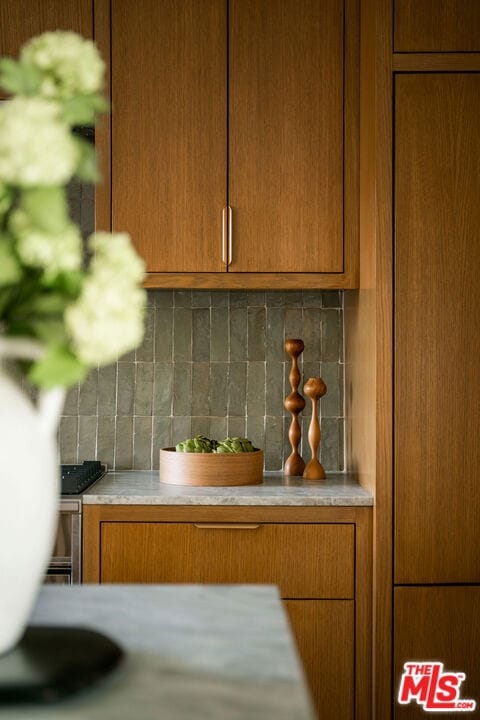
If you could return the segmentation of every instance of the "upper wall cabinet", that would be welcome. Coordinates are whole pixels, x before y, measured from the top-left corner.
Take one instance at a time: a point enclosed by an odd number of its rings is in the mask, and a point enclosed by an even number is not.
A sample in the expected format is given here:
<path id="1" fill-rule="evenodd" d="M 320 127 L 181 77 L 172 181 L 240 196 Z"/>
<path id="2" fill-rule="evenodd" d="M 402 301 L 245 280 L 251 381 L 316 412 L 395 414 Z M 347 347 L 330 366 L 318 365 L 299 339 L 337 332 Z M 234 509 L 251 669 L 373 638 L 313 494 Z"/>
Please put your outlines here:
<path id="1" fill-rule="evenodd" d="M 112 229 L 129 231 L 147 263 L 148 286 L 252 287 L 352 287 L 356 284 L 358 201 L 358 0 L 317 0 L 197 0 L 145 0 L 137 5 L 127 0 L 111 0 L 112 155 Z"/>
<path id="2" fill-rule="evenodd" d="M 480 2 L 476 0 L 394 0 L 394 48 L 396 52 L 429 52 L 433 53 L 446 52 L 480 52 Z"/>
<path id="3" fill-rule="evenodd" d="M 88 38 L 93 38 L 93 16 L 91 0 L 35 0 L 35 2 L 23 3 L 18 0 L 2 0 L 0 4 L 0 56 L 17 56 L 20 48 L 27 40 L 41 33 L 58 29 L 69 30 L 79 33 Z"/>

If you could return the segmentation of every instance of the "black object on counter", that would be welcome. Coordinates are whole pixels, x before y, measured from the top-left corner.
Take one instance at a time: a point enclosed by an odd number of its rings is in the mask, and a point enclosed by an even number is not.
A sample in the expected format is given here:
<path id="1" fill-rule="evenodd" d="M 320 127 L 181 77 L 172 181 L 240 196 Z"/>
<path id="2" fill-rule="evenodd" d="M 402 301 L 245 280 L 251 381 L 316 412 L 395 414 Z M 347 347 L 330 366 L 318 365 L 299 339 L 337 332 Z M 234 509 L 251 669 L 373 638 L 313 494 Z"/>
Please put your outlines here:
<path id="1" fill-rule="evenodd" d="M 85 461 L 81 464 L 61 465 L 61 495 L 75 495 L 82 492 L 105 473 L 105 468 L 100 461 Z"/>
<path id="2" fill-rule="evenodd" d="M 123 651 L 114 641 L 96 631 L 73 627 L 30 626 L 16 647 L 0 657 L 0 704 L 51 703 L 89 687 L 111 672 L 124 657 Z"/>

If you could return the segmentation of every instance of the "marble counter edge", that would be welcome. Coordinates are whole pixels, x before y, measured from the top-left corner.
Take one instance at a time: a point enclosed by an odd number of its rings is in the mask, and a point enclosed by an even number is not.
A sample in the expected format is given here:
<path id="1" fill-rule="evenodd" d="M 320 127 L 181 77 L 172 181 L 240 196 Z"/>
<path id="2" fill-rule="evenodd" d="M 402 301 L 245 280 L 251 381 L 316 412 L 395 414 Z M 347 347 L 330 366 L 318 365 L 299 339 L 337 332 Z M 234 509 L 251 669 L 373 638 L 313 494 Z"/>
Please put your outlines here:
<path id="1" fill-rule="evenodd" d="M 204 487 L 164 484 L 160 483 L 157 471 L 123 471 L 109 473 L 83 494 L 83 503 L 87 505 L 107 504 L 112 505 L 195 505 L 270 506 L 361 506 L 368 507 L 373 505 L 373 497 L 350 476 L 340 473 L 332 474 L 326 481 L 314 484 L 305 484 L 302 478 L 289 479 L 287 485 L 281 473 L 264 474 L 264 484 L 251 486 L 226 486 Z"/>

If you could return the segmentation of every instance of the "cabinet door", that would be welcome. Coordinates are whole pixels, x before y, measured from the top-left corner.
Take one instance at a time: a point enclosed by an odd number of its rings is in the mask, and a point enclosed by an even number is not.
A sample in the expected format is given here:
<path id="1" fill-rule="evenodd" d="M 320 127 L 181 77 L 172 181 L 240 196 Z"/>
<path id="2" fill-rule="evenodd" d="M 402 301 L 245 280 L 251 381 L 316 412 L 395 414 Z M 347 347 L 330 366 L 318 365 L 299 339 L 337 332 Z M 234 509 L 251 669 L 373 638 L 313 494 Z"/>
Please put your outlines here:
<path id="1" fill-rule="evenodd" d="M 38 34 L 59 29 L 77 32 L 87 38 L 92 38 L 93 32 L 93 23 L 92 4 L 91 0 L 35 0 L 35 2 L 25 3 L 14 0 L 3 0 L 0 4 L 0 56 L 17 56 L 20 48 L 27 40 Z"/>
<path id="2" fill-rule="evenodd" d="M 395 334 L 394 408 L 395 576 L 396 583 L 480 582 L 480 556 L 478 549 L 480 486 L 478 479 L 480 460 L 480 354 L 478 350 L 480 334 L 480 123 L 480 74 L 420 74 L 397 76 L 395 114 Z"/>
<path id="3" fill-rule="evenodd" d="M 480 696 L 480 654 L 478 650 L 480 646 L 480 587 L 455 587 L 406 587 L 396 588 L 394 597 L 395 655 L 394 688 L 397 694 L 405 662 L 428 663 L 434 661 L 443 663 L 445 672 L 465 673 L 466 677 L 460 687 L 460 696 L 464 699 L 476 699 L 477 709 Z M 419 720 L 430 714 L 414 701 L 405 705 L 395 704 L 395 719 L 400 720 Z M 433 717 L 457 717 L 456 713 L 443 712 L 433 713 Z M 469 717 L 474 713 L 466 712 L 457 714 Z"/>
<path id="4" fill-rule="evenodd" d="M 224 0 L 142 0 L 141 4 L 127 0 L 112 0 L 111 15 L 112 71 L 112 229 L 130 233 L 139 252 L 145 258 L 148 271 L 200 272 L 225 270 L 222 260 L 222 210 L 226 203 L 226 4 Z"/>
<path id="5" fill-rule="evenodd" d="M 480 50 L 480 2 L 475 0 L 394 0 L 394 36 L 395 52 L 472 52 Z"/>
<path id="6" fill-rule="evenodd" d="M 354 593 L 354 525 L 329 524 L 209 523 L 179 523 L 103 522 L 101 526 L 101 583 L 156 583 L 160 582 L 181 583 L 266 583 L 279 585 L 282 597 L 324 598 L 352 598 Z"/>
<path id="7" fill-rule="evenodd" d="M 354 716 L 354 602 L 350 600 L 289 600 L 284 602 L 295 637 L 313 699 L 320 718 L 335 718 L 335 720 L 351 720 Z"/>
<path id="8" fill-rule="evenodd" d="M 306 0 L 300 4 L 291 0 L 230 0 L 229 127 L 229 203 L 232 208 L 233 225 L 232 229 L 233 251 L 229 270 L 233 272 L 343 272 L 343 199 L 344 3 L 337 0 Z"/>

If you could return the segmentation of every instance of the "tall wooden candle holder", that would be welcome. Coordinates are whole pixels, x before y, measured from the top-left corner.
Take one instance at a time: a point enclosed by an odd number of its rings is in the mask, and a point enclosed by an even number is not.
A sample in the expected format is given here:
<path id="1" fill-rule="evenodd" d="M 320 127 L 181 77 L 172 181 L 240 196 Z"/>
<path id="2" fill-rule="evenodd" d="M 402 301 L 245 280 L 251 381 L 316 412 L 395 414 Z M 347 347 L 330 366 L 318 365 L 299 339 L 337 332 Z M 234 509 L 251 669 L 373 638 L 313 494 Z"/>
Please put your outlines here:
<path id="1" fill-rule="evenodd" d="M 303 388 L 304 392 L 312 400 L 312 415 L 308 433 L 308 438 L 312 456 L 303 473 L 303 477 L 307 479 L 325 479 L 326 475 L 323 467 L 317 457 L 321 437 L 319 421 L 317 415 L 317 408 L 318 400 L 326 393 L 327 389 L 325 384 L 321 378 L 309 378 Z"/>
<path id="2" fill-rule="evenodd" d="M 287 339 L 285 342 L 285 349 L 287 353 L 292 359 L 292 364 L 289 376 L 289 380 L 293 391 L 285 398 L 284 405 L 287 410 L 292 416 L 291 424 L 288 433 L 292 451 L 285 463 L 284 470 L 284 475 L 302 475 L 305 467 L 305 463 L 298 451 L 298 447 L 301 439 L 301 428 L 298 420 L 298 416 L 305 406 L 305 400 L 302 395 L 298 392 L 298 388 L 300 377 L 297 358 L 304 351 L 304 342 L 300 339 Z"/>

